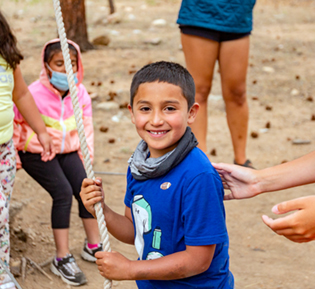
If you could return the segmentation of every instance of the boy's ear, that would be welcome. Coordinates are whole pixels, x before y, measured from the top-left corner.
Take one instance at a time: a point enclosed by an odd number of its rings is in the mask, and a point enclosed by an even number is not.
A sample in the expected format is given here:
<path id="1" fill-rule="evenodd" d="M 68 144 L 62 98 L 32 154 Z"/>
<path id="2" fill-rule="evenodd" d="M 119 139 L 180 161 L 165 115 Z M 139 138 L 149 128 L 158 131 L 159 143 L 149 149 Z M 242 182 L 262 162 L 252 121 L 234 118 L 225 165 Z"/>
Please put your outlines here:
<path id="1" fill-rule="evenodd" d="M 187 124 L 190 125 L 195 121 L 199 108 L 199 104 L 198 103 L 194 103 L 190 109 L 188 113 L 188 117 Z"/>
<path id="2" fill-rule="evenodd" d="M 131 120 L 133 124 L 135 124 L 135 120 L 132 108 L 130 104 L 128 104 L 128 109 L 130 113 L 131 117 Z"/>

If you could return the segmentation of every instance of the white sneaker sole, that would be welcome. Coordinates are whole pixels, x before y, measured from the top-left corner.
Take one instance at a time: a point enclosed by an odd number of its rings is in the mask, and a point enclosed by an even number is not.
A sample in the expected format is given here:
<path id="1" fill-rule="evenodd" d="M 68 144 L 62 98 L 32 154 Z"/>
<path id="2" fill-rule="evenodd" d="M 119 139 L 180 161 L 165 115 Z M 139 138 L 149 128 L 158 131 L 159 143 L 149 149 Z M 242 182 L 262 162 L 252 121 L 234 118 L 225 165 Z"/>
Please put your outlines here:
<path id="1" fill-rule="evenodd" d="M 8 282 L 0 285 L 0 289 L 16 289 L 16 287 L 14 283 L 15 282 Z"/>
<path id="2" fill-rule="evenodd" d="M 53 273 L 58 276 L 60 276 L 63 281 L 68 284 L 74 286 L 79 286 L 84 284 L 87 282 L 81 283 L 77 283 L 70 281 L 63 276 L 51 262 L 50 269 L 52 272 Z"/>
<path id="3" fill-rule="evenodd" d="M 84 248 L 81 253 L 81 255 L 82 259 L 83 259 L 90 262 L 94 262 L 98 259 L 96 258 L 93 256 L 92 256 L 85 251 L 84 252 Z"/>

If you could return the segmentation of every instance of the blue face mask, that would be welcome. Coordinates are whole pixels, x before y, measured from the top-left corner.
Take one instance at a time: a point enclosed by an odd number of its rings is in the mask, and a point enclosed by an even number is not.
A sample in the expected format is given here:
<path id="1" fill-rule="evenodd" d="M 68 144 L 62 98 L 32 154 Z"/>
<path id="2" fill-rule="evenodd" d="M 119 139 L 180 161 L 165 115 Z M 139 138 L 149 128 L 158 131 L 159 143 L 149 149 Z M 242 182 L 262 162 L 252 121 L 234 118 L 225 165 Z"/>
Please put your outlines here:
<path id="1" fill-rule="evenodd" d="M 51 72 L 52 74 L 50 79 L 50 83 L 59 90 L 61 91 L 65 91 L 69 90 L 69 87 L 66 73 L 62 73 L 58 72 L 52 70 L 46 62 L 47 69 L 48 68 Z M 77 73 L 78 72 L 74 73 L 74 79 L 76 85 L 78 83 L 77 74 Z"/>

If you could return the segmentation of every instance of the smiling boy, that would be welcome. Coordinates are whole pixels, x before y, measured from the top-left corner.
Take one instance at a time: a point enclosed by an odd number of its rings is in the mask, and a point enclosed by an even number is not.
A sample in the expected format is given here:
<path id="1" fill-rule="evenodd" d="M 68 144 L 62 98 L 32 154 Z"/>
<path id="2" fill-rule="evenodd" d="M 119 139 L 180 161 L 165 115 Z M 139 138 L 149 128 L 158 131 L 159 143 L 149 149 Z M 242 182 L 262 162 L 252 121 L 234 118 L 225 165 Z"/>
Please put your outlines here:
<path id="1" fill-rule="evenodd" d="M 188 125 L 192 124 L 195 119 L 199 106 L 194 100 L 195 90 L 193 79 L 186 69 L 178 64 L 163 61 L 147 65 L 136 73 L 131 84 L 131 93 L 129 109 L 132 121 L 142 139 L 130 159 L 127 177 L 127 188 L 125 198 L 125 215 L 116 214 L 104 202 L 100 178 L 95 181 L 86 178 L 83 182 L 80 195 L 87 210 L 95 216 L 94 203 L 101 202 L 108 230 L 114 237 L 126 243 L 134 244 L 139 255 L 139 260 L 135 261 L 128 259 L 116 252 L 101 252 L 96 254 L 98 267 L 102 276 L 114 280 L 136 280 L 139 288 L 234 288 L 234 278 L 229 270 L 228 237 L 225 222 L 225 213 L 223 203 L 223 187 L 219 176 L 204 153 L 196 147 L 198 143 Z"/>

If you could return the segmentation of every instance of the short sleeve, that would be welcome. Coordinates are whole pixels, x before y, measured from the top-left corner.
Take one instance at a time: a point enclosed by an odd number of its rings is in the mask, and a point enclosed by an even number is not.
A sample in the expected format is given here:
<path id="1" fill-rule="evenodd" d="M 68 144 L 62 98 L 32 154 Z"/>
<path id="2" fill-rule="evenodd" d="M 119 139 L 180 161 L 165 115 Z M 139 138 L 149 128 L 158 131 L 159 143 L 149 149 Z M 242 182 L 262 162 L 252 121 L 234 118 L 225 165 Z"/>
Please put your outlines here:
<path id="1" fill-rule="evenodd" d="M 184 222 L 185 240 L 186 245 L 195 246 L 218 244 L 227 241 L 228 239 L 227 231 L 225 221 L 225 214 L 223 202 L 224 191 L 223 190 L 223 186 L 219 176 L 211 172 L 204 172 L 189 180 L 188 179 L 187 184 L 184 188 L 182 203 L 183 208 L 182 213 L 182 221 Z"/>
<path id="2" fill-rule="evenodd" d="M 129 208 L 131 207 L 132 197 L 133 197 L 130 189 L 130 184 L 133 177 L 132 176 L 130 169 L 130 167 L 128 167 L 127 174 L 127 181 L 126 192 L 124 202 L 125 205 Z"/>

